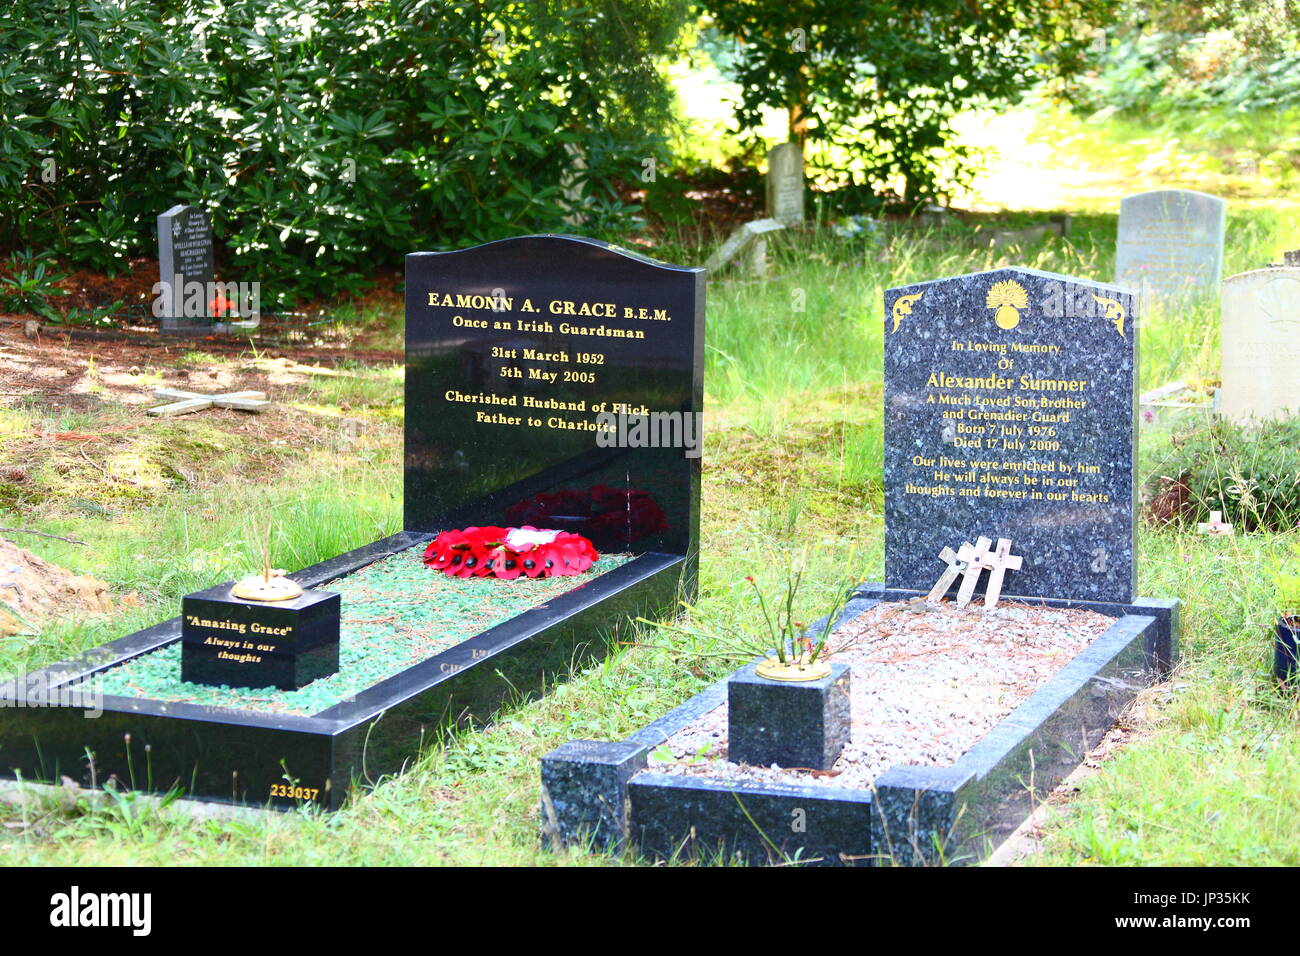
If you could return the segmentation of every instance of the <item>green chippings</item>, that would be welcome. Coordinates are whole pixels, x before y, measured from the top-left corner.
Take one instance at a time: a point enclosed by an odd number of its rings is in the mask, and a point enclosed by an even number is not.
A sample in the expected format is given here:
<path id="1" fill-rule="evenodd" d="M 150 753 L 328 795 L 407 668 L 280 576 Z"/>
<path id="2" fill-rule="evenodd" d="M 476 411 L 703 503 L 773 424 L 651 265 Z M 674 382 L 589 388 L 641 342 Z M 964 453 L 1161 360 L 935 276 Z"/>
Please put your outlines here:
<path id="1" fill-rule="evenodd" d="M 502 580 L 487 578 L 458 579 L 439 573 L 421 563 L 422 549 L 417 547 L 382 560 L 325 587 L 341 594 L 340 671 L 296 691 L 219 687 L 180 681 L 181 645 L 179 641 L 108 671 L 100 681 L 105 694 L 189 703 L 253 711 L 308 715 L 320 712 L 401 671 L 513 617 L 561 595 L 631 560 L 630 555 L 603 555 L 592 571 L 578 577 Z"/>

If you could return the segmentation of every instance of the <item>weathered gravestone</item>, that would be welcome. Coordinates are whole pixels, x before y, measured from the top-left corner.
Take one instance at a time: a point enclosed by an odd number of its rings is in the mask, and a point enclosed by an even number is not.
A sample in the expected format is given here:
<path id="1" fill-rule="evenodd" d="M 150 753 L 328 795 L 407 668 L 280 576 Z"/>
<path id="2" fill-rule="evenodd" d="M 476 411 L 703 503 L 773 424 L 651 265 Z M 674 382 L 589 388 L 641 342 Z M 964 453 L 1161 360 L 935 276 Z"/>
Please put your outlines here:
<path id="1" fill-rule="evenodd" d="M 161 318 L 163 332 L 201 332 L 210 330 L 213 324 L 208 315 L 209 291 L 215 278 L 213 235 L 208 214 L 198 207 L 186 205 L 176 205 L 157 217 L 159 274 L 164 300 Z"/>
<path id="2" fill-rule="evenodd" d="M 804 180 L 802 152 L 798 142 L 791 141 L 780 144 L 768 153 L 768 170 L 766 180 L 766 208 L 767 216 L 785 225 L 794 225 L 804 220 Z"/>
<path id="3" fill-rule="evenodd" d="M 1222 351 L 1222 385 L 1219 396 L 1221 414 L 1235 421 L 1246 422 L 1253 418 L 1262 420 L 1300 412 L 1300 267 L 1273 267 L 1229 277 L 1223 285 L 1221 345 Z"/>
<path id="4" fill-rule="evenodd" d="M 724 268 L 742 252 L 746 253 L 749 264 L 749 274 L 756 278 L 765 278 L 767 270 L 766 249 L 766 235 L 786 228 L 783 224 L 772 218 L 749 221 L 736 228 L 723 244 L 706 261 L 705 268 L 711 274 L 718 272 Z"/>
<path id="5" fill-rule="evenodd" d="M 1024 564 L 1004 572 L 1007 595 L 1127 602 L 1134 600 L 1135 482 L 1137 337 L 1134 295 L 1127 290 L 1027 269 L 1012 268 L 890 289 L 885 296 L 884 388 L 886 551 L 886 587 L 930 591 L 941 568 L 940 553 L 978 535 L 1013 540 Z"/>
<path id="6" fill-rule="evenodd" d="M 580 226 L 585 218 L 584 207 L 586 203 L 584 192 L 587 169 L 586 155 L 581 147 L 573 143 L 565 143 L 564 148 L 565 166 L 560 179 L 560 188 L 563 198 L 560 205 L 566 210 L 564 221 L 569 227 Z"/>
<path id="7" fill-rule="evenodd" d="M 1169 304 L 1184 303 L 1197 297 L 1217 294 L 1222 275 L 1224 229 L 1226 204 L 1222 199 L 1200 192 L 1184 190 L 1159 190 L 1125 197 L 1121 202 L 1116 253 L 1116 283 Z"/>

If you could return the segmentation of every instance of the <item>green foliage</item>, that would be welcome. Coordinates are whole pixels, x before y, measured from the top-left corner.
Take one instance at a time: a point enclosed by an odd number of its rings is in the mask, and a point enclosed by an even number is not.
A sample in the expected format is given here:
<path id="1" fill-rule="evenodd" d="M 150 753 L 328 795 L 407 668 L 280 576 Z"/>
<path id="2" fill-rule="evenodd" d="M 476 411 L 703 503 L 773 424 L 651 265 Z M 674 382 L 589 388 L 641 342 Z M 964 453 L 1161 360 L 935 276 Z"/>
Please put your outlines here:
<path id="1" fill-rule="evenodd" d="M 624 0 L 443 2 L 436 0 L 342 3 L 329 0 L 237 0 L 214 6 L 183 0 L 78 0 L 69 6 L 43 0 L 14 0 L 0 15 L 0 213 L 0 240 L 52 250 L 75 264 L 113 274 L 129 256 L 152 255 L 155 216 L 177 202 L 199 203 L 212 214 L 223 279 L 262 282 L 269 306 L 355 288 L 376 264 L 396 265 L 414 249 L 449 248 L 525 232 L 563 229 L 568 211 L 560 188 L 567 174 L 578 189 L 581 230 L 596 234 L 633 225 L 635 209 L 620 202 L 615 185 L 640 175 L 645 159 L 661 155 L 672 102 L 659 63 L 676 42 L 688 0 L 650 0 L 629 11 Z M 576 172 L 566 148 L 583 152 L 586 168 Z"/>
<path id="2" fill-rule="evenodd" d="M 47 272 L 50 256 L 45 253 L 34 255 L 28 250 L 14 252 L 0 268 L 0 311 L 21 314 L 37 314 L 56 322 L 61 316 L 48 300 L 50 296 L 66 295 L 67 291 L 53 285 L 67 276 Z"/>
<path id="3" fill-rule="evenodd" d="M 1285 615 L 1300 618 L 1300 541 L 1292 544 L 1289 555 L 1279 561 L 1275 561 L 1270 575 L 1276 591 L 1279 611 Z"/>
<path id="4" fill-rule="evenodd" d="M 1091 24 L 1100 22 L 1116 0 L 994 0 L 974 5 L 963 0 L 937 0 L 923 5 L 892 0 L 809 0 L 801 3 L 701 0 L 700 5 L 719 29 L 739 43 L 730 70 L 743 91 L 735 113 L 740 126 L 751 133 L 762 124 L 765 107 L 791 111 L 791 135 L 822 149 L 809 155 L 810 164 L 834 185 L 869 186 L 873 192 L 913 206 L 970 180 L 975 155 L 956 141 L 949 122 L 962 110 L 1012 102 L 1042 78 L 1076 72 L 1083 65 Z M 847 164 L 834 158 L 845 153 L 852 158 Z M 870 211 L 862 204 L 849 212 Z"/>
<path id="5" fill-rule="evenodd" d="M 1187 486 L 1187 503 L 1178 516 L 1191 521 L 1205 521 L 1210 510 L 1222 510 L 1225 519 L 1241 530 L 1291 531 L 1300 527 L 1300 416 L 1244 427 L 1221 419 L 1173 438 L 1167 459 L 1159 464 L 1156 481 L 1178 480 Z"/>
<path id="6" fill-rule="evenodd" d="M 1257 3 L 1203 2 L 1157 5 L 1127 0 L 1116 17 L 1117 28 L 1094 73 L 1082 78 L 1074 90 L 1077 103 L 1091 110 L 1106 108 L 1144 113 L 1192 112 L 1218 107 L 1245 112 L 1300 103 L 1300 6 L 1289 0 L 1265 0 Z"/>
<path id="7" fill-rule="evenodd" d="M 746 663 L 760 657 L 774 657 L 783 664 L 800 662 L 806 654 L 805 663 L 814 663 L 824 651 L 832 629 L 824 627 L 815 640 L 807 636 L 811 621 L 822 616 L 833 622 L 839 618 L 852 585 L 862 578 L 856 573 L 834 590 L 830 604 L 822 614 L 808 614 L 809 622 L 798 619 L 798 606 L 807 602 L 799 597 L 808 558 L 804 555 L 791 561 L 782 581 L 779 596 L 769 600 L 762 585 L 751 575 L 746 576 L 740 593 L 735 595 L 737 605 L 723 614 L 715 614 L 700 606 L 686 605 L 690 620 L 661 625 L 667 632 L 686 639 L 686 644 L 676 649 L 689 657 L 726 659 Z"/>

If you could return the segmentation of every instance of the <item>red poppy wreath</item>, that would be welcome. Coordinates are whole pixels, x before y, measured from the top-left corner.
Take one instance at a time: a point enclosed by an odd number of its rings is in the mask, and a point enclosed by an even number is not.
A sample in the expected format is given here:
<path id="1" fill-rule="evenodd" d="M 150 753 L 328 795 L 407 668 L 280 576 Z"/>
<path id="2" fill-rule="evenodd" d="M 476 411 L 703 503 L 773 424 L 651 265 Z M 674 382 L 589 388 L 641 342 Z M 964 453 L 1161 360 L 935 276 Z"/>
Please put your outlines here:
<path id="1" fill-rule="evenodd" d="M 589 540 L 579 535 L 564 531 L 544 530 L 526 525 L 518 528 L 478 527 L 442 532 L 426 548 L 423 559 L 425 564 L 450 576 L 513 579 L 523 575 L 531 578 L 574 575 L 586 572 L 600 557 Z"/>

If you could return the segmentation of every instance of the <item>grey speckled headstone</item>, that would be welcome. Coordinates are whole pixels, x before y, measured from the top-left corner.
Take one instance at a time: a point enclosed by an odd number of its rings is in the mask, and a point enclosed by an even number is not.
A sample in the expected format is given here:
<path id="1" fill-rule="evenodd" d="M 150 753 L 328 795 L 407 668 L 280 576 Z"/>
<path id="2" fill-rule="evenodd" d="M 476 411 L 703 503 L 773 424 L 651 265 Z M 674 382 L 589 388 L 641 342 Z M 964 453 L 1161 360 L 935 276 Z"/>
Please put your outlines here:
<path id="1" fill-rule="evenodd" d="M 184 287 L 192 282 L 202 283 L 205 288 L 214 281 L 214 249 L 211 225 L 208 215 L 201 208 L 187 205 L 176 205 L 157 217 L 159 273 L 161 283 L 180 286 L 181 292 L 175 299 L 176 303 L 184 301 Z M 162 318 L 163 331 L 182 331 L 211 327 L 212 321 L 198 317 L 184 317 L 177 308 L 170 308 Z"/>
<path id="2" fill-rule="evenodd" d="M 1201 192 L 1184 190 L 1161 190 L 1127 196 L 1121 202 L 1116 253 L 1116 283 L 1168 302 L 1179 302 L 1200 296 L 1217 294 L 1222 276 L 1225 213 L 1226 203 L 1221 199 Z"/>
<path id="3" fill-rule="evenodd" d="M 1220 393 L 1220 410 L 1223 415 L 1240 422 L 1278 417 L 1289 411 L 1300 412 L 1300 317 L 1300 267 L 1274 267 L 1232 276 L 1223 283 L 1222 332 L 1222 385 Z"/>
<path id="4" fill-rule="evenodd" d="M 766 180 L 766 210 L 768 217 L 787 225 L 797 224 L 804 219 L 804 180 L 802 152 L 798 142 L 790 141 L 773 148 L 768 155 L 768 170 Z"/>
<path id="5" fill-rule="evenodd" d="M 886 582 L 889 587 L 928 591 L 944 569 L 939 552 L 979 537 L 1011 539 L 1024 567 L 1006 573 L 1003 595 L 1132 602 L 1135 589 L 1136 297 L 1130 290 L 1028 269 L 1012 268 L 893 288 L 885 293 L 884 379 Z"/>

